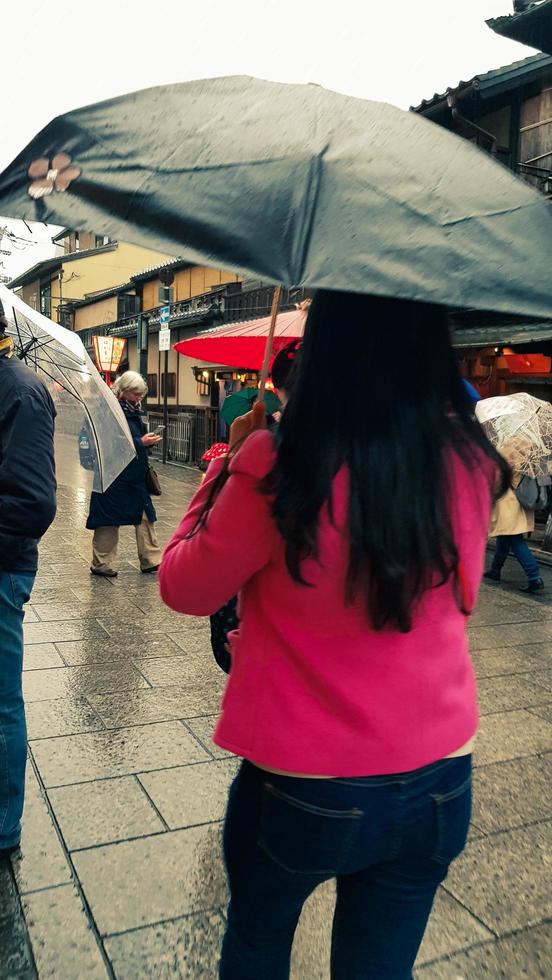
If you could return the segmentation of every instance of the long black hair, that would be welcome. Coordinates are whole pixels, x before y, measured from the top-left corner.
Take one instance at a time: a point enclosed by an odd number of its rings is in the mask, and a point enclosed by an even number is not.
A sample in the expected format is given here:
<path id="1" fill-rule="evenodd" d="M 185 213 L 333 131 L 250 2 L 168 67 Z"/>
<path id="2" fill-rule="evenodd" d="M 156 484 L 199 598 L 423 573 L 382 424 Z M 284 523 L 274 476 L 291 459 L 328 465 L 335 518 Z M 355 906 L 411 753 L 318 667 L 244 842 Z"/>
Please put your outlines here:
<path id="1" fill-rule="evenodd" d="M 473 413 L 473 404 L 462 381 L 452 349 L 447 314 L 443 307 L 418 302 L 319 290 L 310 308 L 302 348 L 295 367 L 289 402 L 280 425 L 276 465 L 262 487 L 273 496 L 273 515 L 285 543 L 288 570 L 295 581 L 307 585 L 302 573 L 302 561 L 318 555 L 318 521 L 324 504 L 331 508 L 333 480 L 342 466 L 347 465 L 351 479 L 348 511 L 349 553 L 345 600 L 350 603 L 362 595 L 371 626 L 410 630 L 415 606 L 426 590 L 459 574 L 459 559 L 450 515 L 451 491 L 447 477 L 447 447 L 455 450 L 468 466 L 479 467 L 484 456 L 494 460 L 500 476 L 498 494 L 505 492 L 510 478 L 508 466 L 488 441 Z"/>

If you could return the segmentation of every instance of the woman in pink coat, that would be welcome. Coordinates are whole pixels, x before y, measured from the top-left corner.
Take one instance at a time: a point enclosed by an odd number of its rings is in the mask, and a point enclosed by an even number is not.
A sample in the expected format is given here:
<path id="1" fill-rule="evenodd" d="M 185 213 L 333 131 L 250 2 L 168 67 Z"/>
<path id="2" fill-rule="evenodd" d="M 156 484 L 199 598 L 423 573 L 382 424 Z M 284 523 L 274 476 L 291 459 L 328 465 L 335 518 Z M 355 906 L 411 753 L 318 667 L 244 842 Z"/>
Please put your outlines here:
<path id="1" fill-rule="evenodd" d="M 470 816 L 471 753 L 477 726 L 476 689 L 465 633 L 481 579 L 489 518 L 499 470 L 501 491 L 508 485 L 508 467 L 486 440 L 456 367 L 443 309 L 407 301 L 321 291 L 311 306 L 292 392 L 276 438 L 263 428 L 262 405 L 233 428 L 228 461 L 215 461 L 164 555 L 160 571 L 161 596 L 169 606 L 184 613 L 207 616 L 240 590 L 240 630 L 232 639 L 232 666 L 215 735 L 215 743 L 245 760 L 230 791 L 224 843 L 231 898 L 220 969 L 222 980 L 283 980 L 288 977 L 292 939 L 304 901 L 321 882 L 338 880 L 332 946 L 332 980 L 409 978 L 438 886 L 465 844 Z"/>

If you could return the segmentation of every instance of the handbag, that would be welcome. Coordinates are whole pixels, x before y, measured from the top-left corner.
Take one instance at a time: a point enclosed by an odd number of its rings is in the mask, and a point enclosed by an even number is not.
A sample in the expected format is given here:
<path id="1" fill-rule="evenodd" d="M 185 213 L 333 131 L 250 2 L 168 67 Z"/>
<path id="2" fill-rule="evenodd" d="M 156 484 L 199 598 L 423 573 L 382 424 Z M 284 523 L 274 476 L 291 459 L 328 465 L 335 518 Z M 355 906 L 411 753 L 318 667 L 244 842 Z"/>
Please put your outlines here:
<path id="1" fill-rule="evenodd" d="M 157 472 L 149 465 L 146 474 L 146 487 L 151 496 L 161 496 L 162 494 L 161 486 Z"/>
<path id="2" fill-rule="evenodd" d="M 518 486 L 514 488 L 514 492 L 520 505 L 526 510 L 530 511 L 545 510 L 548 504 L 548 488 L 550 477 L 531 477 L 524 474 Z"/>

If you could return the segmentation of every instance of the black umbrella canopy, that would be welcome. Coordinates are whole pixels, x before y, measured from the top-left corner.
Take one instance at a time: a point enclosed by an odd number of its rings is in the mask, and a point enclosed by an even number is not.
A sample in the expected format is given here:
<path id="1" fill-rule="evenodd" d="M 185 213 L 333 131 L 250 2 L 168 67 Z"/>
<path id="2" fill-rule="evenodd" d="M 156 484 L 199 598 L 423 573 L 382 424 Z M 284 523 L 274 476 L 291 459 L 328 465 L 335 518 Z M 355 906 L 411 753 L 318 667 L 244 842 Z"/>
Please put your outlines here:
<path id="1" fill-rule="evenodd" d="M 275 283 L 391 295 L 464 307 L 546 317 L 552 316 L 552 283 L 548 266 L 552 221 L 549 205 L 536 192 L 475 147 L 417 115 L 383 104 L 348 97 L 311 85 L 289 85 L 232 76 L 154 88 L 76 110 L 52 121 L 0 176 L 0 214 L 88 230 L 174 253 L 196 263 L 233 267 Z"/>

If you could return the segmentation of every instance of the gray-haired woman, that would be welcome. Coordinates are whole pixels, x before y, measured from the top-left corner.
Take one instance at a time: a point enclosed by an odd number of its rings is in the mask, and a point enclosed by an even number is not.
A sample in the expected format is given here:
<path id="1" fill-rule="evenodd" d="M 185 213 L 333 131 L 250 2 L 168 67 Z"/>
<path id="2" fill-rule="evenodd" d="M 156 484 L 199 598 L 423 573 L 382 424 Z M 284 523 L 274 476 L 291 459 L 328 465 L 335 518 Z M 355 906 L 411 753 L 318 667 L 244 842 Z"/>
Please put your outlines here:
<path id="1" fill-rule="evenodd" d="M 134 525 L 135 529 L 138 554 L 142 573 L 155 572 L 160 564 L 161 556 L 155 529 L 156 514 L 146 482 L 148 466 L 148 449 L 160 441 L 160 436 L 147 432 L 140 403 L 147 393 L 147 386 L 141 375 L 133 371 L 126 371 L 114 384 L 112 390 L 118 399 L 128 424 L 135 447 L 137 456 L 123 471 L 105 493 L 92 492 L 86 528 L 94 531 L 91 573 L 106 577 L 117 576 L 116 561 L 120 526 Z"/>

